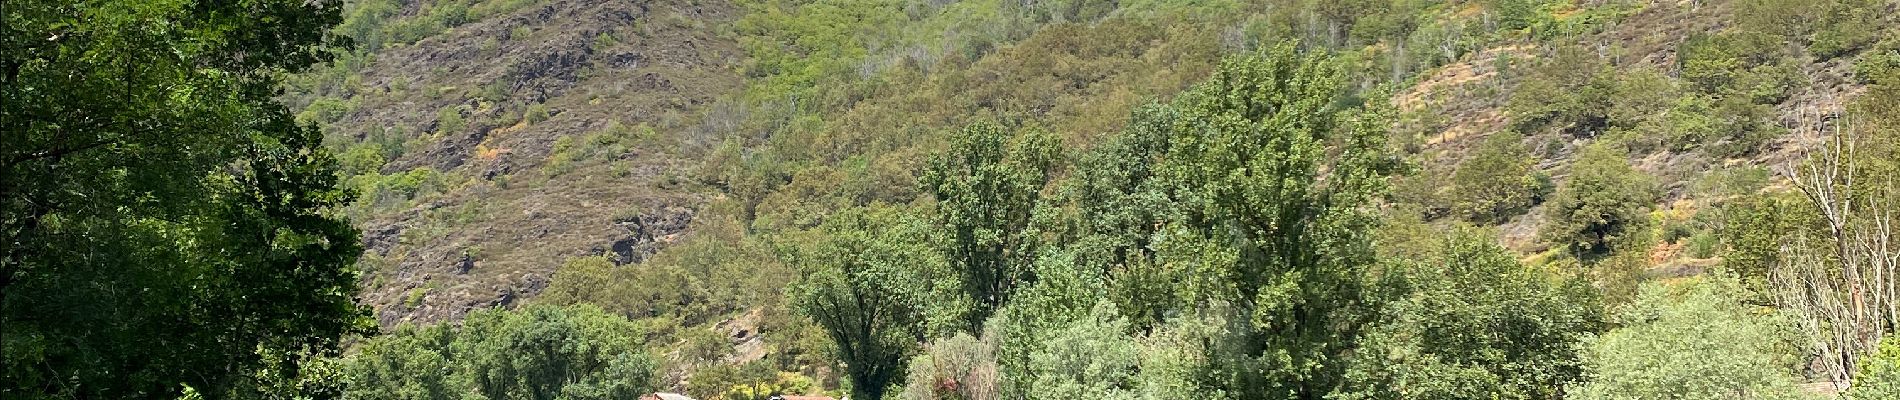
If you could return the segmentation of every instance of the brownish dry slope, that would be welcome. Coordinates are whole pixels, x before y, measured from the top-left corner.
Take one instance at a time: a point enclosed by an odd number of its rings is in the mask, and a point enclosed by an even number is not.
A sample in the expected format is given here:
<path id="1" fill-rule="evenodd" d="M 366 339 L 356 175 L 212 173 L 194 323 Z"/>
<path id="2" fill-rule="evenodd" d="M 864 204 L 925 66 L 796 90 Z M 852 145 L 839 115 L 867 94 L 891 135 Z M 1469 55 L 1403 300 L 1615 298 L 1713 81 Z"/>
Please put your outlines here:
<path id="1" fill-rule="evenodd" d="M 440 173 L 431 192 L 394 205 L 372 201 L 354 211 L 366 245 L 363 302 L 374 307 L 381 325 L 459 318 L 470 309 L 515 303 L 540 291 L 564 258 L 605 253 L 624 263 L 638 260 L 683 232 L 703 197 L 681 184 L 681 147 L 697 145 L 693 135 L 712 136 L 712 128 L 696 125 L 695 118 L 717 99 L 741 88 L 734 66 L 742 56 L 735 43 L 717 34 L 717 27 L 735 20 L 737 11 L 724 2 L 680 0 L 559 0 L 541 2 L 504 15 L 459 26 L 416 43 L 381 50 L 361 72 L 347 99 L 355 110 L 329 126 L 331 134 L 360 140 L 392 132 L 405 136 L 407 150 L 383 166 L 384 175 L 431 169 Z"/>

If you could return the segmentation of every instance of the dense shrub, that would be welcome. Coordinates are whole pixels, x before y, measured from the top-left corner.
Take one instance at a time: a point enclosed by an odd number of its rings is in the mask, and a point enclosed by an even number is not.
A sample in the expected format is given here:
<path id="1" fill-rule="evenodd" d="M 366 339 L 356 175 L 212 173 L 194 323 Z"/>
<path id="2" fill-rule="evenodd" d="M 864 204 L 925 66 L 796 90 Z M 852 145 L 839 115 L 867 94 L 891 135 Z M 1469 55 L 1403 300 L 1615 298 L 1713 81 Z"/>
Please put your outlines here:
<path id="1" fill-rule="evenodd" d="M 1789 322 L 1771 310 L 1761 310 L 1742 301 L 1749 296 L 1736 280 L 1717 276 L 1675 287 L 1647 284 L 1630 306 L 1619 311 L 1612 321 L 1621 327 L 1589 341 L 1584 351 L 1585 381 L 1568 389 L 1569 395 L 1582 400 L 1639 398 L 1700 400 L 1733 399 L 1801 399 L 1810 397 L 1799 386 L 1798 365 L 1801 361 Z"/>
<path id="2" fill-rule="evenodd" d="M 1875 353 L 1861 357 L 1854 374 L 1852 385 L 1845 394 L 1846 398 L 1854 400 L 1879 400 L 1900 398 L 1900 337 L 1890 335 L 1882 339 Z"/>
<path id="3" fill-rule="evenodd" d="M 1593 290 L 1579 277 L 1562 278 L 1520 264 L 1509 251 L 1495 244 L 1489 233 L 1461 229 L 1448 235 L 1426 259 L 1395 263 L 1401 295 L 1386 307 L 1379 322 L 1367 332 L 1347 373 L 1348 385 L 1337 399 L 1543 399 L 1559 397 L 1561 385 L 1580 378 L 1577 341 L 1602 329 L 1603 323 Z"/>
<path id="4" fill-rule="evenodd" d="M 1774 104 L 1786 99 L 1796 87 L 1804 82 L 1805 77 L 1793 63 L 1780 38 L 1770 35 L 1745 32 L 1693 35 L 1681 45 L 1678 51 L 1678 65 L 1681 77 L 1692 89 L 1705 94 L 1740 97 L 1759 104 Z"/>
<path id="5" fill-rule="evenodd" d="M 980 340 L 966 333 L 959 333 L 954 336 L 939 339 L 925 347 L 923 353 L 911 359 L 907 378 L 901 390 L 896 397 L 902 400 L 931 400 L 946 399 L 969 400 L 994 400 L 1003 398 L 1001 391 L 1002 377 L 996 356 L 997 344 L 993 334 Z"/>
<path id="6" fill-rule="evenodd" d="M 531 306 L 516 311 L 488 310 L 472 312 L 460 326 L 442 324 L 419 328 L 402 328 L 389 335 L 364 341 L 360 353 L 343 359 L 344 397 L 349 398 L 403 399 L 447 399 L 478 395 L 484 398 L 583 399 L 630 399 L 655 389 L 654 361 L 641 346 L 643 327 L 593 306 L 569 307 Z"/>
<path id="7" fill-rule="evenodd" d="M 1619 240 L 1636 231 L 1648 221 L 1647 211 L 1655 202 L 1657 195 L 1655 179 L 1631 167 L 1624 150 L 1614 143 L 1596 143 L 1585 148 L 1572 164 L 1570 175 L 1547 206 L 1547 220 L 1543 229 L 1544 238 L 1558 245 L 1568 247 L 1579 254 L 1602 254 L 1617 245 Z"/>
<path id="8" fill-rule="evenodd" d="M 1455 211 L 1471 221 L 1488 223 L 1504 221 L 1523 212 L 1540 200 L 1544 193 L 1537 193 L 1541 186 L 1536 176 L 1542 172 L 1534 171 L 1535 159 L 1530 156 L 1522 143 L 1522 136 L 1511 133 L 1498 133 L 1486 139 L 1470 158 L 1460 163 L 1452 178 Z"/>
<path id="9" fill-rule="evenodd" d="M 534 104 L 529 106 L 523 111 L 522 124 L 535 124 L 547 120 L 550 116 L 550 109 L 544 104 Z"/>

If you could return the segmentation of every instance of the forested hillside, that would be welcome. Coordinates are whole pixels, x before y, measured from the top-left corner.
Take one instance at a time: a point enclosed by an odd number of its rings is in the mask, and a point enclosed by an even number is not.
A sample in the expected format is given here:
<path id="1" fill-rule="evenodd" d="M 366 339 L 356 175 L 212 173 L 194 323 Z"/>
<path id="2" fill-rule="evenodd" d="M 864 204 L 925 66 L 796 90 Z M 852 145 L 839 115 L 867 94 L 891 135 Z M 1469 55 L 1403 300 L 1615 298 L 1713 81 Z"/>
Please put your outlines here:
<path id="1" fill-rule="evenodd" d="M 802 394 L 870 399 L 1900 399 L 1900 244 L 1893 240 L 1900 161 L 1900 2 L 1873 0 L 427 0 L 262 1 L 227 7 L 218 2 L 4 4 L 6 43 L 3 267 L 5 397 L 528 398 L 635 398 L 655 391 L 731 400 Z M 129 61 L 161 68 L 113 70 Z"/>

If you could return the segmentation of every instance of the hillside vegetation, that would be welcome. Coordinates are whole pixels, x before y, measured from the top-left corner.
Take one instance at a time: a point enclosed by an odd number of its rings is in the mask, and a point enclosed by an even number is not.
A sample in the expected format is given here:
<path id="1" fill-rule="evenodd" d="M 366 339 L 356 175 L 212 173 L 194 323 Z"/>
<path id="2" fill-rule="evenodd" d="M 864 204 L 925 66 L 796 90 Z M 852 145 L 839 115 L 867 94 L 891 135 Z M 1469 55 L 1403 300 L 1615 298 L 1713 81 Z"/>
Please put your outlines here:
<path id="1" fill-rule="evenodd" d="M 1893 232 L 1900 139 L 1900 4 L 1884 0 L 354 0 L 283 3 L 311 24 L 282 27 L 289 49 L 243 41 L 206 51 L 192 44 L 273 23 L 205 17 L 187 6 L 34 5 L 6 10 L 10 46 L 75 32 L 65 14 L 142 26 L 176 20 L 228 24 L 131 41 L 105 28 L 9 52 L 6 108 L 5 226 L 6 397 L 623 398 L 659 391 L 733 400 L 797 393 L 868 399 L 1705 399 L 1890 398 L 1900 392 L 1900 283 Z M 64 149 L 97 111 L 177 132 L 253 130 L 160 140 L 106 135 L 106 150 Z M 151 56 L 172 69 L 139 79 L 154 94 L 118 94 L 84 85 L 124 81 L 101 64 Z M 126 56 L 67 59 L 47 46 Z M 179 333 L 175 341 L 131 346 L 131 337 Z M 146 356 L 216 342 L 198 356 Z M 158 259 L 129 276 L 108 267 Z M 218 89 L 243 93 L 232 99 L 189 97 Z M 193 202 L 201 198 L 246 200 L 221 208 Z M 164 114 L 182 101 L 210 111 Z M 155 294 L 123 295 L 124 287 L 166 288 Z M 200 155 L 194 141 L 231 148 Z M 50 86 L 99 96 L 54 96 Z M 251 52 L 285 58 L 254 65 Z"/>

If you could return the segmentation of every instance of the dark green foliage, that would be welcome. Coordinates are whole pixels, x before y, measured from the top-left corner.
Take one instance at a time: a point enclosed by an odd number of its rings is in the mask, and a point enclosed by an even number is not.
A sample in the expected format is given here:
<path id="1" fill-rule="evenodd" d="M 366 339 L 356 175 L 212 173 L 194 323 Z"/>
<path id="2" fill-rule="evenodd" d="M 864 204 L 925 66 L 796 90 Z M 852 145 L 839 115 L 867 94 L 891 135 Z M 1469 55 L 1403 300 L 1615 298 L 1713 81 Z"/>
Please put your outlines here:
<path id="1" fill-rule="evenodd" d="M 850 379 L 853 398 L 878 400 L 905 375 L 906 358 L 915 351 L 923 332 L 925 294 L 917 271 L 927 269 L 933 261 L 927 258 L 932 252 L 922 235 L 927 226 L 893 208 L 836 214 L 826 221 L 816 242 L 792 255 L 792 262 L 804 271 L 804 278 L 791 290 L 794 306 L 824 330 L 834 343 L 834 356 L 845 365 L 846 376 Z"/>
<path id="2" fill-rule="evenodd" d="M 1723 256 L 1725 267 L 1744 277 L 1763 278 L 1781 262 L 1785 236 L 1789 232 L 1807 228 L 1801 218 L 1805 200 L 1785 194 L 1761 194 L 1756 197 L 1742 198 L 1725 205 L 1720 211 L 1721 221 L 1725 229 L 1718 230 L 1721 241 L 1729 249 Z"/>
<path id="3" fill-rule="evenodd" d="M 1848 55 L 1861 50 L 1881 39 L 1883 26 L 1882 14 L 1890 9 L 1885 2 L 1878 0 L 1835 0 L 1820 2 L 1826 6 L 1817 21 L 1818 25 L 1809 40 L 1808 50 L 1821 59 L 1829 59 Z"/>
<path id="4" fill-rule="evenodd" d="M 1540 172 L 1533 170 L 1535 162 L 1523 145 L 1521 136 L 1511 133 L 1498 133 L 1484 140 L 1474 155 L 1459 165 L 1452 178 L 1455 211 L 1471 221 L 1489 223 L 1500 222 L 1526 211 L 1546 194 L 1538 192 L 1542 187 L 1538 179 Z"/>
<path id="5" fill-rule="evenodd" d="M 1681 45 L 1678 51 L 1678 65 L 1681 77 L 1690 89 L 1706 94 L 1737 97 L 1761 104 L 1774 104 L 1786 99 L 1798 85 L 1805 83 L 1805 77 L 1792 62 L 1782 40 L 1774 36 L 1743 31 L 1734 33 L 1693 35 Z"/>
<path id="6" fill-rule="evenodd" d="M 1617 127 L 1626 127 L 1629 121 L 1617 118 L 1612 111 L 1618 105 L 1620 88 L 1617 70 L 1605 67 L 1599 56 L 1577 47 L 1563 47 L 1558 49 L 1554 57 L 1538 68 L 1512 93 L 1505 111 L 1511 117 L 1513 130 L 1524 133 L 1535 133 L 1551 127 L 1578 137 L 1594 137 Z"/>
<path id="7" fill-rule="evenodd" d="M 1624 150 L 1613 143 L 1596 143 L 1585 148 L 1572 164 L 1570 175 L 1547 206 L 1548 218 L 1542 230 L 1545 238 L 1580 255 L 1601 255 L 1619 245 L 1622 239 L 1646 224 L 1649 218 L 1646 214 L 1658 195 L 1654 178 L 1631 167 Z"/>
<path id="8" fill-rule="evenodd" d="M 1584 279 L 1559 277 L 1521 264 L 1485 232 L 1461 229 L 1448 235 L 1432 256 L 1395 266 L 1399 299 L 1387 305 L 1379 324 L 1368 330 L 1347 373 L 1348 386 L 1337 398 L 1348 399 L 1544 399 L 1561 397 L 1561 386 L 1581 377 L 1575 342 L 1604 328 L 1594 291 Z"/>
<path id="9" fill-rule="evenodd" d="M 1334 392 L 1359 329 L 1374 315 L 1361 283 L 1372 262 L 1368 232 L 1374 221 L 1365 206 L 1384 191 L 1384 177 L 1398 166 L 1384 148 L 1386 114 L 1340 102 L 1348 93 L 1336 61 L 1324 55 L 1297 53 L 1292 46 L 1279 46 L 1266 54 L 1226 61 L 1214 77 L 1168 105 L 1143 108 L 1120 136 L 1082 158 L 1075 184 L 1064 188 L 1060 223 L 1049 213 L 1035 212 L 1029 228 L 1056 237 L 1050 247 L 1014 268 L 1034 268 L 1036 280 L 1019 290 L 985 328 L 998 336 L 997 364 L 1013 380 L 1002 385 L 1006 395 L 1034 397 L 1215 394 L 1236 398 L 1315 398 Z M 1128 325 L 1182 343 L 1151 348 L 1156 357 L 1137 357 L 1135 343 L 1118 327 Z M 1138 320 L 1124 322 L 1115 308 L 1132 309 Z M 990 154 L 1003 153 L 1000 133 L 993 136 Z M 1113 354 L 1086 366 L 1080 360 Z"/>
<path id="10" fill-rule="evenodd" d="M 1168 151 L 1169 139 L 1180 113 L 1174 107 L 1151 105 L 1137 110 L 1124 132 L 1081 158 L 1065 188 L 1063 200 L 1075 207 L 1074 236 L 1067 245 L 1076 262 L 1100 276 L 1114 278 L 1109 291 L 1114 302 L 1140 326 L 1149 327 L 1161 322 L 1176 305 L 1171 290 L 1174 279 L 1151 264 L 1152 250 L 1148 247 L 1157 228 L 1154 223 L 1173 205 L 1155 177 L 1152 162 Z"/>
<path id="11" fill-rule="evenodd" d="M 321 61 L 336 41 L 323 33 L 341 19 L 336 1 L 244 1 L 114 2 L 12 1 L 0 11 L 0 159 L 0 325 L 0 398 L 168 398 L 187 388 L 212 397 L 300 396 L 262 391 L 298 390 L 303 358 L 334 351 L 342 334 L 363 329 L 367 313 L 353 302 L 357 278 L 351 266 L 360 251 L 356 231 L 334 213 L 352 197 L 338 186 L 335 159 L 321 147 L 319 131 L 298 123 L 275 99 L 279 77 Z"/>
<path id="12" fill-rule="evenodd" d="M 925 191 L 936 196 L 938 224 L 954 238 L 943 250 L 944 256 L 963 277 L 963 287 L 976 307 L 966 319 L 971 330 L 980 332 L 982 323 L 1002 304 L 1006 302 L 1016 287 L 1033 278 L 1028 267 L 1035 258 L 1032 235 L 1028 228 L 1031 215 L 1056 161 L 1058 145 L 1051 136 L 1034 131 L 1014 136 L 994 124 L 980 123 L 961 130 L 954 139 L 952 148 L 931 160 L 920 181 Z"/>
<path id="13" fill-rule="evenodd" d="M 441 324 L 423 328 L 402 328 L 389 335 L 366 340 L 359 353 L 343 359 L 344 394 L 351 399 L 460 399 L 475 396 L 491 399 L 629 399 L 651 392 L 655 387 L 655 366 L 650 355 L 639 347 L 645 328 L 593 306 L 570 307 L 530 306 L 516 311 L 488 310 L 471 313 L 460 326 Z"/>
<path id="14" fill-rule="evenodd" d="M 1212 79 L 1183 95 L 1174 105 L 1178 117 L 1159 127 L 1140 120 L 1133 124 L 1138 135 L 1153 128 L 1167 144 L 1166 151 L 1133 156 L 1152 157 L 1153 175 L 1135 171 L 1116 174 L 1154 182 L 1126 182 L 1127 187 L 1152 189 L 1167 205 L 1156 224 L 1161 227 L 1149 244 L 1154 263 L 1129 262 L 1130 266 L 1171 267 L 1158 273 L 1177 282 L 1174 291 L 1188 308 L 1232 301 L 1233 335 L 1207 350 L 1214 369 L 1207 371 L 1205 390 L 1219 390 L 1240 398 L 1311 398 L 1327 394 L 1336 384 L 1342 364 L 1337 363 L 1366 316 L 1359 281 L 1371 257 L 1367 231 L 1373 222 L 1362 207 L 1384 191 L 1384 177 L 1397 165 L 1384 151 L 1384 113 L 1337 106 L 1345 90 L 1337 64 L 1326 56 L 1297 54 L 1291 46 L 1279 46 L 1266 54 L 1226 61 Z M 1173 113 L 1143 113 L 1147 116 L 1169 118 Z"/>

